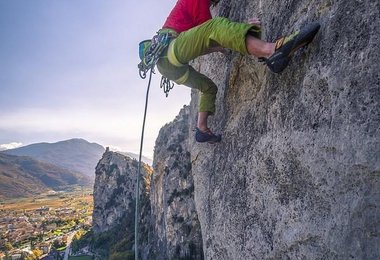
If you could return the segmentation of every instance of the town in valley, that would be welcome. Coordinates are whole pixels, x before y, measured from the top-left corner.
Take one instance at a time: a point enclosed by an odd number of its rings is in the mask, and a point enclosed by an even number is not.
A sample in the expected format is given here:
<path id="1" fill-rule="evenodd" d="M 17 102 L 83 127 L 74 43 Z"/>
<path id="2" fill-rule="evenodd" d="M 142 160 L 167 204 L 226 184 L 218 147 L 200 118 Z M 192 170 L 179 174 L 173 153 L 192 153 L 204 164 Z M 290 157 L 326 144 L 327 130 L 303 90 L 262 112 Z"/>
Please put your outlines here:
<path id="1" fill-rule="evenodd" d="M 91 189 L 79 188 L 70 192 L 57 192 L 51 191 L 45 194 L 30 198 L 4 201 L 0 201 L 0 260 L 33 259 L 66 259 L 65 253 L 68 254 L 71 241 L 74 240 L 91 228 L 93 207 L 93 198 Z"/>

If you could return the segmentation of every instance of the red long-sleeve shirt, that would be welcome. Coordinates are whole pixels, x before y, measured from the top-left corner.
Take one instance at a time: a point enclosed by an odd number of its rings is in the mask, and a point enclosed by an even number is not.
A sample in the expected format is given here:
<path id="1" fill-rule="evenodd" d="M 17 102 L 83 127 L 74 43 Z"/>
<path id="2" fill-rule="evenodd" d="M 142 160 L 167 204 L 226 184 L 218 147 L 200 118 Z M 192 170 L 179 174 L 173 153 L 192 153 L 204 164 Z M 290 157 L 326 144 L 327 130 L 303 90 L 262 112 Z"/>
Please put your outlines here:
<path id="1" fill-rule="evenodd" d="M 175 6 L 172 10 L 162 28 L 169 28 L 174 30 L 179 33 L 185 31 L 203 23 L 208 20 L 212 18 L 210 11 L 210 0 L 178 0 Z"/>

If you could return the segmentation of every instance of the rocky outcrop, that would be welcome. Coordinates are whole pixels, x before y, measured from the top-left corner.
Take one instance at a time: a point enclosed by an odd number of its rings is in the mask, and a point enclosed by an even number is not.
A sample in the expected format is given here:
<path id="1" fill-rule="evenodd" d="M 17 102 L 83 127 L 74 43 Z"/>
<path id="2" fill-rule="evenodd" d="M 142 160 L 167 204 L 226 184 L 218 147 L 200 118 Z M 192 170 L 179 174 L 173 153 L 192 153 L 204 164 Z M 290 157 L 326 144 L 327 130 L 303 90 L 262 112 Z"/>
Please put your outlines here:
<path id="1" fill-rule="evenodd" d="M 95 233 L 102 233 L 116 227 L 122 223 L 125 225 L 125 219 L 130 220 L 127 221 L 129 230 L 126 230 L 126 234 L 134 234 L 134 229 L 133 227 L 135 207 L 136 178 L 138 171 L 138 161 L 132 159 L 118 153 L 112 152 L 107 149 L 103 156 L 96 167 L 96 173 L 94 189 L 93 229 Z M 140 194 L 144 195 L 145 190 L 150 187 L 146 181 L 151 178 L 152 170 L 148 165 L 142 163 L 141 174 L 145 181 L 141 181 Z"/>
<path id="2" fill-rule="evenodd" d="M 156 141 L 153 166 L 154 172 L 151 182 L 150 197 L 150 214 L 144 214 L 148 221 L 148 233 L 142 250 L 143 259 L 203 259 L 202 242 L 200 225 L 195 207 L 194 198 L 194 185 L 191 167 L 189 147 L 188 139 L 189 135 L 189 117 L 190 109 L 188 106 L 183 108 L 175 120 L 162 128 Z"/>
<path id="3" fill-rule="evenodd" d="M 211 124 L 212 130 L 223 133 L 223 142 L 217 145 L 199 144 L 192 143 L 191 152 L 195 192 L 195 203 L 202 230 L 203 247 L 207 259 L 380 259 L 380 192 L 380 152 L 379 148 L 380 98 L 379 58 L 380 24 L 379 1 L 329 1 L 225 1 L 221 0 L 218 13 L 241 22 L 253 16 L 260 16 L 263 24 L 264 38 L 271 40 L 284 33 L 289 33 L 307 23 L 318 20 L 321 24 L 321 29 L 314 41 L 306 50 L 297 53 L 288 68 L 280 75 L 272 74 L 252 57 L 242 57 L 234 52 L 226 57 L 216 54 L 199 59 L 194 65 L 218 84 L 217 111 Z M 195 93 L 192 102 L 192 117 L 195 117 L 197 98 Z"/>
<path id="4" fill-rule="evenodd" d="M 183 108 L 175 120 L 162 128 L 156 141 L 153 166 L 154 174 L 151 168 L 143 164 L 143 181 L 141 187 L 139 238 L 140 259 L 204 259 L 202 240 L 200 226 L 194 202 L 194 183 L 191 168 L 191 159 L 189 142 L 189 122 L 190 106 Z M 134 227 L 135 197 L 135 185 L 138 168 L 138 162 L 123 155 L 107 150 L 97 165 L 94 192 L 93 231 L 100 236 L 108 231 L 118 233 L 121 229 L 125 234 L 125 246 L 128 250 L 132 250 Z"/>

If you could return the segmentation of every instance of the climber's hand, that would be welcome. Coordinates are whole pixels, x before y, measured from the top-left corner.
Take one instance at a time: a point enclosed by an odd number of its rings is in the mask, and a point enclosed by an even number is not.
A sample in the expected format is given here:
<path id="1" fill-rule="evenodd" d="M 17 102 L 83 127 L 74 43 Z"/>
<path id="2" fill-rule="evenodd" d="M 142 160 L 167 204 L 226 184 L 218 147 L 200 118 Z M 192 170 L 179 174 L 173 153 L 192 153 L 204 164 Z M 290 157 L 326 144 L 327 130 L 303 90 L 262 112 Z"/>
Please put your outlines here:
<path id="1" fill-rule="evenodd" d="M 248 20 L 248 23 L 255 26 L 260 27 L 261 27 L 261 22 L 259 18 L 252 18 Z"/>

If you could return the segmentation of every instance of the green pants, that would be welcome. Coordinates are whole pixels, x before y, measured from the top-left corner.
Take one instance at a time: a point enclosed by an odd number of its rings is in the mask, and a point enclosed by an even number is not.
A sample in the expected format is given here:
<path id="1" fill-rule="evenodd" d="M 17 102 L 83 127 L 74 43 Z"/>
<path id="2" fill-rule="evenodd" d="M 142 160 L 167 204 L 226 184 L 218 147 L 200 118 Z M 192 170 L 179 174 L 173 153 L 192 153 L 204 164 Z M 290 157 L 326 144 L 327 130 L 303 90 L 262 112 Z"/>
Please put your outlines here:
<path id="1" fill-rule="evenodd" d="M 248 54 L 245 43 L 246 35 L 249 31 L 259 38 L 260 36 L 260 29 L 252 25 L 241 23 L 232 22 L 225 18 L 217 17 L 187 31 L 180 33 L 178 37 L 171 42 L 168 48 L 164 52 L 157 63 L 157 67 L 160 73 L 164 76 L 178 84 L 182 84 L 201 91 L 199 110 L 201 112 L 206 112 L 215 113 L 215 103 L 217 88 L 213 81 L 206 76 L 196 71 L 188 62 L 206 53 L 210 47 L 221 46 L 244 54 Z"/>

